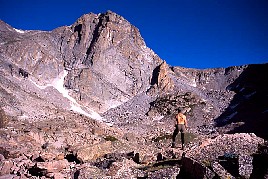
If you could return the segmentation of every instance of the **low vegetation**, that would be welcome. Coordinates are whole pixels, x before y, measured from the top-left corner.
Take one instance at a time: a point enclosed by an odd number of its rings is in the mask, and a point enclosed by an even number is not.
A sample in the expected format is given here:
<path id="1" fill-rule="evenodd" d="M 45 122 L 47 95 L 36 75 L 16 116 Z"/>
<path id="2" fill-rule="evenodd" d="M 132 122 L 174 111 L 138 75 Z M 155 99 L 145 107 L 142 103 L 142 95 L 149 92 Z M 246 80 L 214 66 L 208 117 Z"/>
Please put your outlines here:
<path id="1" fill-rule="evenodd" d="M 153 172 L 161 169 L 169 168 L 171 166 L 180 166 L 181 164 L 181 160 L 175 159 L 167 159 L 169 160 L 165 160 L 153 163 L 149 165 L 144 166 L 137 168 L 143 171 L 149 172 Z"/>
<path id="2" fill-rule="evenodd" d="M 118 140 L 116 137 L 109 135 L 104 138 L 106 141 L 110 141 L 113 142 Z"/>
<path id="3" fill-rule="evenodd" d="M 152 139 L 153 142 L 165 142 L 163 143 L 170 142 L 172 139 L 172 134 L 164 134 L 159 136 L 158 136 Z M 188 143 L 193 141 L 197 136 L 196 134 L 190 133 L 185 133 L 185 143 Z M 175 139 L 177 143 L 181 143 L 181 134 L 179 133 L 176 137 L 176 139 Z"/>

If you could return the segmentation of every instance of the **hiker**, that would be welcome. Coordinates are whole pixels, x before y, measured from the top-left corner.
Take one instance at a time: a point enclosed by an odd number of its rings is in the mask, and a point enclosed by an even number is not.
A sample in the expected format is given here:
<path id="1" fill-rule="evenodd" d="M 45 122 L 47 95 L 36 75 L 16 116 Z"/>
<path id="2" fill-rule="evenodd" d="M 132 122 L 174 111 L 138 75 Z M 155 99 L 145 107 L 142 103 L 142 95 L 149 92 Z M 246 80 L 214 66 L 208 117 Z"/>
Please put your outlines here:
<path id="1" fill-rule="evenodd" d="M 187 126 L 187 122 L 186 117 L 181 111 L 182 110 L 178 110 L 178 114 L 176 116 L 176 120 L 175 129 L 173 133 L 172 140 L 172 148 L 176 147 L 175 146 L 175 139 L 179 131 L 180 133 L 181 131 L 181 136 L 182 150 L 184 150 L 184 135 L 186 131 Z"/>

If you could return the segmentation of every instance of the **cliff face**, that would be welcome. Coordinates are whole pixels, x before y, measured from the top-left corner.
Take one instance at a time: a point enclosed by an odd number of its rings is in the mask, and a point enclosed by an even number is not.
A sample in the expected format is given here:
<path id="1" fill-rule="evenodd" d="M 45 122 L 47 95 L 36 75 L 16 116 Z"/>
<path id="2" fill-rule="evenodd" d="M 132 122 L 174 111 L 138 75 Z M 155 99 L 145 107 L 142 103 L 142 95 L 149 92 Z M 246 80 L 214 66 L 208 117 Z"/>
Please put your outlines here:
<path id="1" fill-rule="evenodd" d="M 227 91 L 234 91 L 235 95 L 230 102 L 229 106 L 225 109 L 223 113 L 216 119 L 217 126 L 223 127 L 227 125 L 230 127 L 232 133 L 243 132 L 251 132 L 257 135 L 267 139 L 268 133 L 266 129 L 268 124 L 268 110 L 267 112 L 268 106 L 267 102 L 268 98 L 267 94 L 268 92 L 268 88 L 266 84 L 268 83 L 267 74 L 268 76 L 268 64 L 259 64 L 257 65 L 250 65 L 245 68 L 244 69 L 240 76 L 227 86 Z"/>
<path id="2" fill-rule="evenodd" d="M 153 69 L 163 61 L 146 46 L 137 28 L 133 26 L 122 17 L 114 13 L 108 11 L 107 13 L 98 15 L 92 14 L 87 14 L 78 19 L 72 26 L 64 29 L 58 29 L 54 31 L 61 31 L 61 35 L 60 50 L 63 55 L 65 69 L 70 70 L 65 83 L 67 88 L 72 89 L 76 92 L 75 97 L 80 100 L 82 104 L 101 112 L 105 111 L 110 108 L 118 105 L 130 99 L 134 96 L 145 91 L 149 88 Z"/>
<path id="3" fill-rule="evenodd" d="M 128 100 L 134 96 L 145 91 L 149 88 L 151 81 L 153 69 L 163 61 L 153 52 L 147 48 L 137 28 L 132 25 L 122 17 L 109 11 L 104 14 L 86 14 L 79 18 L 73 25 L 58 28 L 50 32 L 34 31 L 27 31 L 20 33 L 11 27 L 3 23 L 2 24 L 7 39 L 2 42 L 1 51 L 4 60 L 8 59 L 11 66 L 21 68 L 29 74 L 28 78 L 38 85 L 43 86 L 50 84 L 66 70 L 64 85 L 68 90 L 71 96 L 75 98 L 80 104 L 97 112 L 102 112 L 112 107 L 115 107 Z"/>

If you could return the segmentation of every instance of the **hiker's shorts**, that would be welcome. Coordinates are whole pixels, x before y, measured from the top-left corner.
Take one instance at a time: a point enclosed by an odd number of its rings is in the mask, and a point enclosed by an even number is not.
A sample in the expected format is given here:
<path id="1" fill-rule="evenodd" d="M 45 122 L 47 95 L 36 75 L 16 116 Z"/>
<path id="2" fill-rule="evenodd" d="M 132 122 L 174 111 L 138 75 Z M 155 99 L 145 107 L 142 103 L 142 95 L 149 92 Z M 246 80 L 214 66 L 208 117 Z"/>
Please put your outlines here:
<path id="1" fill-rule="evenodd" d="M 185 125 L 183 124 L 178 124 L 177 127 L 178 127 L 178 131 L 182 132 L 180 133 L 185 133 L 186 131 Z"/>

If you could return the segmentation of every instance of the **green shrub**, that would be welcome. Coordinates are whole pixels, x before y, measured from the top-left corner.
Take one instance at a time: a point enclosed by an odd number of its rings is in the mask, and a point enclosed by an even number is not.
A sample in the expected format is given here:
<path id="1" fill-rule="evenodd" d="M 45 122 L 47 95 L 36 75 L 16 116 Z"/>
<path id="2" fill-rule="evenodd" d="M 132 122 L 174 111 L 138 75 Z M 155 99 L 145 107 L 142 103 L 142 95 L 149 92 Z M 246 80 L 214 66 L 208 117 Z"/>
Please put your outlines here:
<path id="1" fill-rule="evenodd" d="M 171 139 L 172 141 L 172 134 L 163 134 L 165 135 L 161 135 L 153 138 L 152 141 L 155 142 L 166 142 L 168 141 L 169 143 Z M 197 136 L 196 134 L 190 133 L 185 133 L 184 139 L 185 137 L 185 143 L 188 143 L 193 141 Z M 181 133 L 179 133 L 176 137 L 176 142 L 181 143 Z"/>
<path id="2" fill-rule="evenodd" d="M 165 141 L 169 139 L 172 139 L 172 134 L 164 134 L 164 135 L 156 137 L 153 138 L 152 141 L 155 142 Z"/>
<path id="3" fill-rule="evenodd" d="M 110 141 L 113 142 L 118 140 L 116 137 L 109 135 L 104 138 L 106 141 Z"/>

